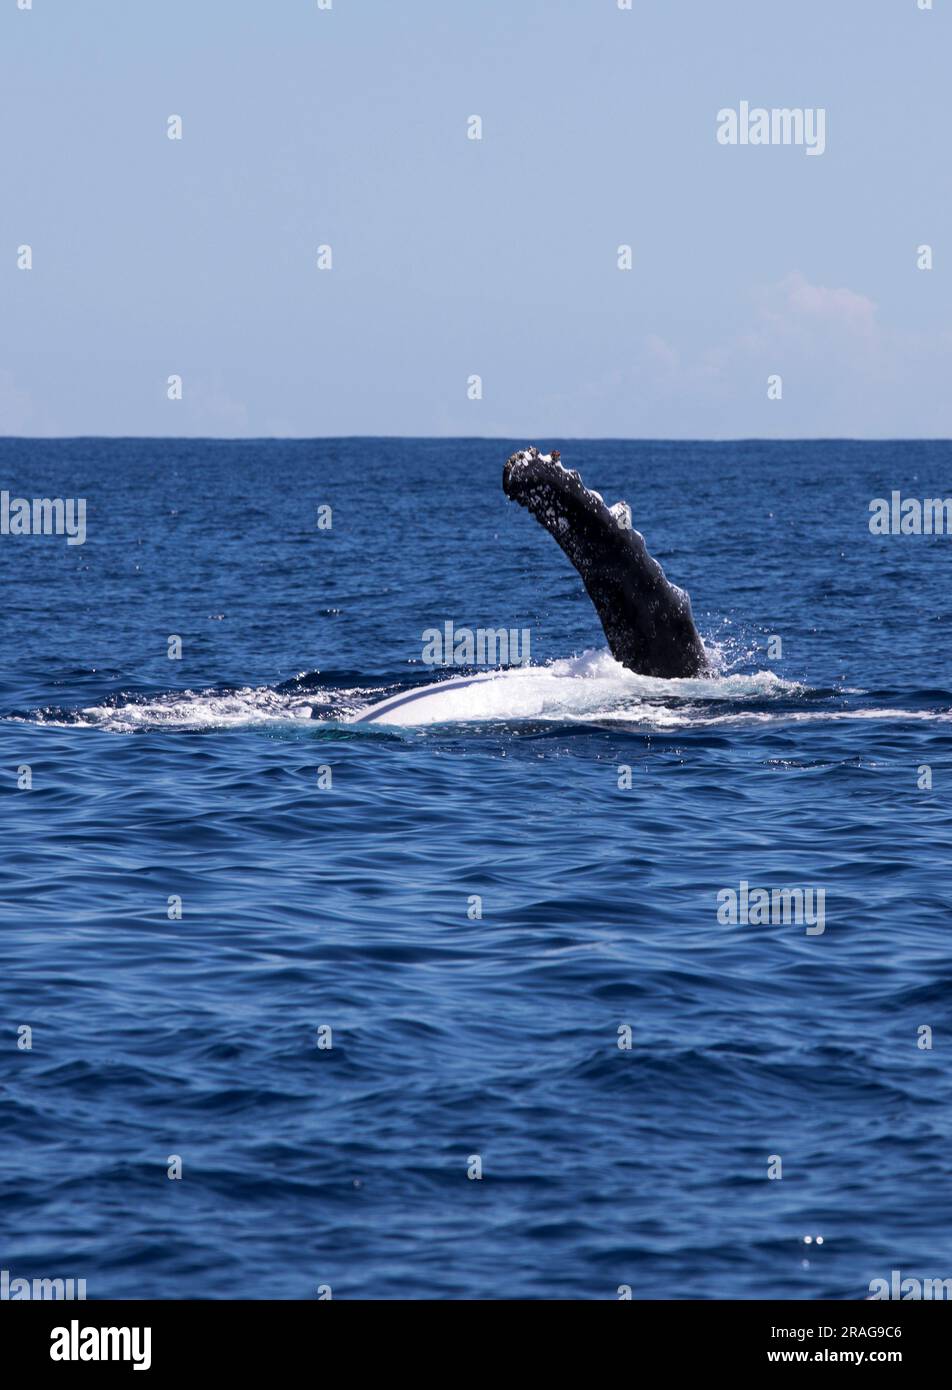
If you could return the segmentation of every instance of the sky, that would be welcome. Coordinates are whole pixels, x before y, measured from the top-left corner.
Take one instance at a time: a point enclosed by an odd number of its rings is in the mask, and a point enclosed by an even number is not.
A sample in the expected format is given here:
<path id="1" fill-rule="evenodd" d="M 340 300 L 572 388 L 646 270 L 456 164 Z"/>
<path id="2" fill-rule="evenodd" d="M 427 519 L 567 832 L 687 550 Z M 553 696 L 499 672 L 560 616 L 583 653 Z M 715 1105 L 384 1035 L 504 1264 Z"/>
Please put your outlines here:
<path id="1" fill-rule="evenodd" d="M 0 434 L 209 436 L 474 435 L 522 438 L 947 437 L 952 435 L 952 0 L 777 0 L 520 0 L 281 0 L 0 0 Z M 825 111 L 825 147 L 719 144 L 718 112 L 741 105 Z M 631 270 L 619 269 L 619 246 L 631 246 Z M 932 270 L 918 268 L 922 245 L 932 247 Z M 170 116 L 181 117 L 181 140 L 168 139 Z M 320 246 L 331 247 L 331 267 L 318 268 Z"/>

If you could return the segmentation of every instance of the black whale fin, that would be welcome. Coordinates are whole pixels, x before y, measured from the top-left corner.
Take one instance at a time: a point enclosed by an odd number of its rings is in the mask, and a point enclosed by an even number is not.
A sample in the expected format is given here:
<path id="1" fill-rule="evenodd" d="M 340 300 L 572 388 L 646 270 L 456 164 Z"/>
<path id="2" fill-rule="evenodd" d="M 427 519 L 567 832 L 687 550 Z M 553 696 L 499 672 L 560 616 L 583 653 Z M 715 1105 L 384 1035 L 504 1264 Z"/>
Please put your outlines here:
<path id="1" fill-rule="evenodd" d="M 632 671 L 649 676 L 676 678 L 696 676 L 710 669 L 703 644 L 695 626 L 688 594 L 667 580 L 659 563 L 648 553 L 643 536 L 631 528 L 631 514 L 626 502 L 608 508 L 599 495 L 584 486 L 578 473 L 564 469 L 556 452 L 546 456 L 532 446 L 509 457 L 503 472 L 503 488 L 507 496 L 526 508 L 554 538 L 578 571 L 598 614 L 613 656 Z"/>

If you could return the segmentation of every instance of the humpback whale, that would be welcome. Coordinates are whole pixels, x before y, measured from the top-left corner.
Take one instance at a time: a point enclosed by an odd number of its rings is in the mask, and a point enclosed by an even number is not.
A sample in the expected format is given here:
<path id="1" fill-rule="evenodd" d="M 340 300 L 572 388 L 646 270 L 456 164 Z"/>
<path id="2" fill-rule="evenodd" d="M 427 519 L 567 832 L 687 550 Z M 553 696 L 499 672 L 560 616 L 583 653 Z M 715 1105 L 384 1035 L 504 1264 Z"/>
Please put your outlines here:
<path id="1" fill-rule="evenodd" d="M 562 466 L 558 450 L 544 455 L 534 445 L 510 456 L 503 470 L 503 489 L 507 496 L 527 509 L 555 540 L 577 570 L 600 619 L 613 657 L 633 672 L 654 677 L 671 678 L 694 677 L 710 669 L 702 640 L 695 626 L 688 594 L 667 579 L 660 564 L 649 553 L 643 536 L 631 526 L 631 508 L 623 501 L 609 508 L 598 493 L 585 487 L 578 472 Z"/>
<path id="2" fill-rule="evenodd" d="M 503 489 L 508 497 L 526 508 L 552 535 L 578 571 L 599 616 L 614 658 L 635 673 L 664 678 L 694 677 L 711 670 L 705 649 L 695 626 L 688 594 L 667 580 L 659 563 L 649 554 L 643 536 L 631 526 L 631 510 L 625 501 L 608 508 L 598 493 L 585 487 L 578 473 L 563 468 L 558 450 L 544 455 L 534 446 L 511 455 L 503 470 Z M 353 718 L 354 723 L 430 723 L 453 718 L 453 700 L 459 691 L 490 687 L 495 680 L 515 673 L 497 671 L 451 679 L 399 692 L 375 704 Z"/>

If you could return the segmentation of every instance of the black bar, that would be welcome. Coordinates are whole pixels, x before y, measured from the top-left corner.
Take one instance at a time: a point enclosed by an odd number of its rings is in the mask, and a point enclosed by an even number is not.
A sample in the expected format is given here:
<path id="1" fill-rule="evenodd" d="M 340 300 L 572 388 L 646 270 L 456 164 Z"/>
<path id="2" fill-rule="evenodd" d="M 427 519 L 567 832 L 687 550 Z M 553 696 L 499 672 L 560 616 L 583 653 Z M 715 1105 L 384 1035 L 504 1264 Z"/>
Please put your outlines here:
<path id="1" fill-rule="evenodd" d="M 134 1374 L 132 1357 L 147 1359 L 142 1329 L 149 1328 L 148 1367 L 136 1374 L 165 1378 L 195 1372 L 246 1377 L 268 1373 L 326 1375 L 385 1369 L 393 1374 L 431 1369 L 447 1380 L 507 1372 L 529 1361 L 536 1377 L 550 1364 L 561 1379 L 568 1376 L 567 1356 L 587 1359 L 586 1380 L 598 1378 L 620 1359 L 620 1369 L 654 1365 L 661 1374 L 695 1370 L 711 1376 L 753 1369 L 761 1375 L 790 1366 L 841 1365 L 853 1371 L 880 1368 L 942 1374 L 951 1324 L 948 1304 L 925 1301 L 804 1302 L 624 1301 L 551 1302 L 315 1301 L 137 1301 L 11 1302 L 0 1307 L 0 1332 L 6 1384 L 13 1384 L 13 1374 L 55 1371 L 64 1382 L 77 1372 Z M 122 1361 L 52 1360 L 52 1345 L 73 1353 L 100 1345 L 99 1328 L 129 1329 L 129 1335 L 105 1344 L 129 1355 Z"/>

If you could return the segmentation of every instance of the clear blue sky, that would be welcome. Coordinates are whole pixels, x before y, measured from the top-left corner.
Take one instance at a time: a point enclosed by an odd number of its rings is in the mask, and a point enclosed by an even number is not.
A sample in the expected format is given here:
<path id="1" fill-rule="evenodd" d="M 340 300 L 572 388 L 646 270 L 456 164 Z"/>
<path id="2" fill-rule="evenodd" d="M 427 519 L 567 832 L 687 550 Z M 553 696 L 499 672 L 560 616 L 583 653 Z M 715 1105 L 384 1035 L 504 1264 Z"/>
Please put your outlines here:
<path id="1" fill-rule="evenodd" d="M 497 434 L 541 441 L 568 436 L 952 436 L 952 0 L 923 13 L 915 0 L 639 0 L 628 13 L 613 0 L 337 0 L 323 13 L 315 0 L 33 0 L 32 11 L 0 0 L 0 433 L 190 435 Z M 740 103 L 827 109 L 826 153 L 810 158 L 801 147 L 723 147 L 715 141 L 717 110 Z M 934 270 L 916 270 L 916 247 L 933 246 Z M 333 270 L 315 269 L 319 244 L 333 246 Z M 634 269 L 616 269 L 616 247 L 632 245 Z M 783 400 L 767 400 L 769 374 L 783 375 Z M 183 400 L 167 400 L 167 377 L 183 376 Z M 466 139 L 467 117 L 482 117 L 483 141 Z M 483 377 L 483 400 L 467 400 L 467 377 Z M 17 247 L 32 246 L 33 270 L 17 269 Z M 182 116 L 184 139 L 167 139 L 169 115 Z"/>

